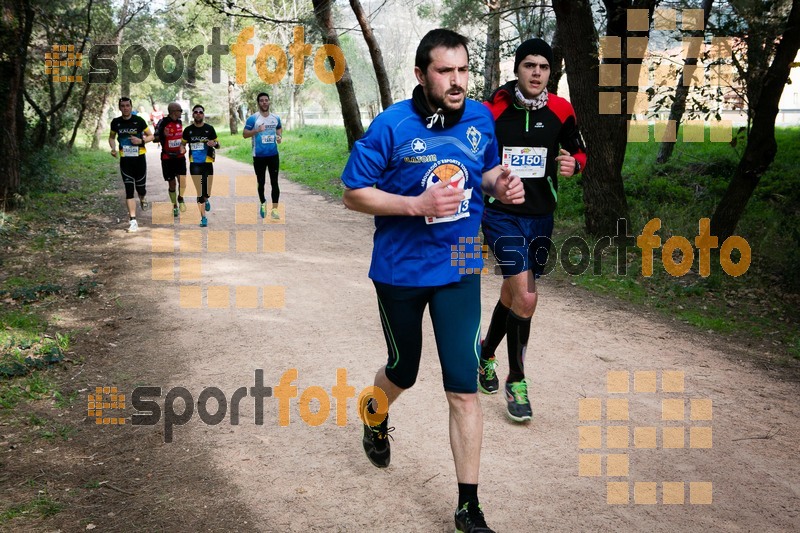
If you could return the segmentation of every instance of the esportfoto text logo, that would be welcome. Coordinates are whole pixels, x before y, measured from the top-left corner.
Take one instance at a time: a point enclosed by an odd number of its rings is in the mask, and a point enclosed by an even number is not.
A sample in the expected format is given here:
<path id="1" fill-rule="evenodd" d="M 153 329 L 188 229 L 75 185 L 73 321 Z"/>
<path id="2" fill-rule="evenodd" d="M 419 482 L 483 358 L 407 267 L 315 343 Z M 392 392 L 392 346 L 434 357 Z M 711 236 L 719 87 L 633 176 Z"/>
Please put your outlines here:
<path id="1" fill-rule="evenodd" d="M 174 426 L 185 425 L 193 418 L 196 406 L 198 417 L 206 425 L 219 425 L 229 415 L 230 425 L 238 425 L 240 420 L 239 412 L 241 402 L 249 397 L 253 399 L 253 421 L 256 426 L 264 425 L 264 399 L 274 396 L 278 402 L 278 427 L 290 426 L 292 398 L 299 398 L 297 403 L 300 419 L 306 424 L 313 427 L 320 426 L 328 420 L 332 408 L 330 396 L 335 400 L 335 421 L 337 426 L 346 426 L 348 421 L 347 410 L 348 399 L 355 398 L 355 388 L 347 383 L 347 369 L 337 368 L 336 383 L 330 389 L 330 394 L 321 386 L 309 386 L 300 393 L 297 386 L 292 383 L 298 379 L 298 369 L 292 368 L 284 372 L 275 387 L 265 386 L 263 369 L 255 369 L 253 385 L 249 387 L 239 387 L 228 397 L 220 388 L 213 386 L 203 388 L 197 398 L 185 387 L 173 387 L 164 394 L 163 388 L 154 386 L 140 386 L 135 388 L 130 396 L 130 403 L 136 411 L 131 417 L 131 425 L 138 426 L 156 425 L 164 418 L 164 443 L 172 443 Z M 357 400 L 358 420 L 369 425 L 376 425 L 383 421 L 388 411 L 388 397 L 379 387 L 367 386 L 360 393 Z M 90 395 L 90 416 L 96 416 L 96 396 Z M 371 398 L 375 400 L 375 414 L 363 408 Z M 112 424 L 125 425 L 125 416 L 117 416 Z M 98 391 L 111 391 L 112 387 L 97 387 Z M 124 396 L 120 407 L 115 404 L 114 408 L 125 409 Z M 315 412 L 312 408 L 312 403 L 315 399 L 318 406 Z M 163 414 L 159 400 L 163 398 Z"/>
<path id="2" fill-rule="evenodd" d="M 305 59 L 313 56 L 313 69 L 316 76 L 323 84 L 334 84 L 344 76 L 346 61 L 344 54 L 338 46 L 326 44 L 315 47 L 305 41 L 305 30 L 301 25 L 294 28 L 293 39 L 286 50 L 277 44 L 271 43 L 264 44 L 257 50 L 250 41 L 255 35 L 255 27 L 249 26 L 242 29 L 230 45 L 221 43 L 221 31 L 219 27 L 212 28 L 211 43 L 205 46 L 200 43 L 187 51 L 169 43 L 152 52 L 140 44 L 133 44 L 121 50 L 119 44 L 96 44 L 85 54 L 75 53 L 74 45 L 52 44 L 52 52 L 47 53 L 45 59 L 46 74 L 57 82 L 84 82 L 102 84 L 121 82 L 121 94 L 130 94 L 130 83 L 141 83 L 153 73 L 164 84 L 174 84 L 186 76 L 186 82 L 195 83 L 197 60 L 205 54 L 211 57 L 211 83 L 221 83 L 221 57 L 232 54 L 235 58 L 235 71 L 232 75 L 238 84 L 247 83 L 247 59 L 255 55 L 254 61 L 259 78 L 267 84 L 277 84 L 287 75 L 290 56 L 293 69 L 293 81 L 297 86 L 305 81 Z M 77 69 L 88 63 L 89 72 L 79 74 Z M 327 60 L 331 60 L 331 69 L 326 64 Z M 88 62 L 82 61 L 84 56 L 88 56 Z"/>

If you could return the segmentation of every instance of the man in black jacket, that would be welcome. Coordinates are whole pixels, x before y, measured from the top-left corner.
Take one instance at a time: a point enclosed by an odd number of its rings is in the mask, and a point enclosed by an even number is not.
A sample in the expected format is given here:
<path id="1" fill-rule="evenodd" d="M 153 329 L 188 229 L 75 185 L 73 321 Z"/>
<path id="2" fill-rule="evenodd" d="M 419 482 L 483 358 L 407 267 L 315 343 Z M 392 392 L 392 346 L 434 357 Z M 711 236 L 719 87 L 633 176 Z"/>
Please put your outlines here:
<path id="1" fill-rule="evenodd" d="M 525 41 L 516 49 L 514 69 L 517 79 L 500 87 L 485 104 L 494 116 L 502 163 L 523 179 L 526 200 L 521 204 L 503 204 L 487 198 L 482 223 L 486 243 L 491 247 L 504 276 L 500 298 L 494 310 L 486 337 L 482 343 L 481 367 L 479 385 L 482 392 L 492 394 L 499 390 L 499 381 L 496 375 L 495 351 L 503 337 L 507 337 L 509 372 L 505 387 L 508 417 L 517 422 L 530 421 L 532 413 L 524 370 L 524 361 L 530 330 L 531 320 L 537 304 L 536 280 L 542 273 L 549 251 L 553 226 L 553 213 L 557 205 L 558 175 L 568 177 L 578 173 L 586 164 L 586 155 L 573 108 L 567 100 L 548 93 L 547 89 L 553 57 L 551 47 L 539 38 Z"/>

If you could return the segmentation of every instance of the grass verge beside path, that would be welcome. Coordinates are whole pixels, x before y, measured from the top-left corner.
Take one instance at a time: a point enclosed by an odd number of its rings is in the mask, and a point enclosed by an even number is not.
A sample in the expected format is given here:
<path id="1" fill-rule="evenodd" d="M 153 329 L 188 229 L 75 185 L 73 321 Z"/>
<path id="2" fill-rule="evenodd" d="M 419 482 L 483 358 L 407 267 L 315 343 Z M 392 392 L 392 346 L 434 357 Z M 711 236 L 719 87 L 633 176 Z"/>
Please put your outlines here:
<path id="1" fill-rule="evenodd" d="M 698 275 L 698 254 L 696 248 L 691 270 L 685 276 L 673 277 L 663 267 L 661 250 L 671 236 L 683 236 L 694 246 L 700 219 L 711 218 L 737 167 L 745 142 L 741 138 L 735 147 L 725 142 L 678 143 L 671 159 L 664 166 L 655 163 L 659 145 L 655 143 L 629 143 L 622 173 L 631 217 L 628 234 L 638 236 L 647 222 L 655 218 L 661 219 L 661 248 L 654 250 L 653 276 L 643 277 L 641 251 L 638 247 L 628 248 L 626 276 L 616 273 L 616 250 L 612 247 L 603 253 L 602 275 L 594 275 L 591 268 L 583 275 L 569 276 L 560 265 L 553 276 L 590 290 L 656 309 L 674 318 L 707 331 L 741 334 L 750 350 L 759 353 L 772 352 L 771 365 L 800 367 L 800 322 L 796 310 L 800 304 L 800 233 L 795 222 L 800 216 L 800 177 L 794 169 L 800 153 L 800 128 L 781 128 L 776 130 L 778 153 L 775 161 L 762 177 L 737 228 L 736 234 L 744 238 L 751 248 L 751 266 L 744 275 L 734 278 L 725 273 L 720 265 L 718 254 L 712 254 L 710 276 L 703 278 Z M 580 236 L 593 248 L 598 239 L 586 235 L 583 229 L 582 181 L 580 177 L 561 180 L 554 243 L 559 258 L 578 263 L 581 256 L 577 249 L 567 250 L 562 246 L 569 236 Z M 674 254 L 673 261 L 680 262 L 682 254 Z"/>
<path id="2" fill-rule="evenodd" d="M 73 245 L 86 236 L 87 225 L 95 218 L 105 217 L 114 212 L 117 200 L 113 188 L 116 183 L 117 162 L 105 152 L 79 150 L 72 154 L 58 150 L 44 149 L 24 171 L 25 179 L 19 208 L 9 213 L 0 212 L 0 247 L 4 252 L 0 279 L 0 363 L 0 406 L 13 407 L 20 398 L 37 396 L 20 392 L 43 391 L 42 387 L 31 385 L 39 369 L 61 361 L 69 348 L 71 332 L 62 330 L 58 323 L 66 319 L 49 311 L 55 304 L 74 298 L 81 300 L 90 296 L 97 284 L 93 279 L 98 270 L 68 274 L 61 266 L 64 258 L 71 254 Z"/>
<path id="3" fill-rule="evenodd" d="M 89 258 L 97 268 L 75 268 L 76 248 L 83 247 L 98 231 L 107 232 L 107 221 L 119 206 L 115 188 L 118 183 L 118 163 L 104 151 L 77 150 L 71 154 L 57 149 L 42 148 L 23 169 L 23 182 L 17 210 L 0 213 L 0 365 L 0 423 L 5 454 L 0 471 L 14 472 L 35 447 L 60 446 L 79 430 L 61 417 L 76 404 L 79 394 L 67 381 L 63 370 L 83 364 L 84 355 L 73 351 L 74 339 L 83 332 L 76 329 L 73 311 L 94 299 L 98 284 L 96 277 L 101 260 Z M 52 493 L 47 483 L 36 479 L 16 479 L 10 473 L 0 476 L 0 481 L 10 474 L 17 489 L 0 494 L 0 526 L 29 530 L 37 521 L 60 513 L 64 507 Z"/>
<path id="4" fill-rule="evenodd" d="M 144 335 L 166 334 L 148 302 L 140 300 L 140 288 L 131 285 L 130 269 L 150 262 L 123 244 L 130 239 L 142 240 L 142 234 L 128 235 L 109 222 L 124 212 L 118 162 L 106 150 L 64 152 L 42 149 L 23 172 L 24 187 L 17 210 L 0 214 L 0 452 L 0 531 L 199 531 L 246 530 L 252 522 L 233 487 L 215 472 L 204 443 L 190 441 L 178 446 L 164 446 L 159 427 L 132 427 L 127 415 L 125 427 L 113 423 L 121 412 L 131 414 L 133 406 L 116 406 L 114 391 L 127 395 L 138 385 L 167 382 L 181 360 L 181 352 L 143 353 L 138 343 Z M 160 184 L 160 168 L 150 167 L 150 183 Z M 92 397 L 101 388 L 104 404 Z"/>
<path id="5" fill-rule="evenodd" d="M 712 261 L 712 275 L 704 279 L 697 274 L 698 259 L 696 253 L 692 270 L 683 277 L 671 277 L 664 269 L 659 248 L 654 255 L 654 275 L 649 277 L 642 276 L 640 248 L 628 248 L 626 275 L 616 273 L 614 249 L 610 247 L 603 255 L 602 275 L 595 275 L 591 267 L 579 275 L 568 274 L 559 263 L 550 276 L 594 292 L 654 309 L 701 330 L 742 335 L 751 339 L 752 351 L 760 353 L 772 352 L 771 365 L 800 366 L 800 323 L 795 310 L 800 306 L 800 232 L 793 223 L 800 215 L 800 176 L 794 171 L 793 162 L 800 158 L 800 128 L 781 128 L 776 133 L 779 149 L 777 159 L 763 177 L 736 232 L 749 242 L 752 253 L 752 263 L 747 273 L 739 278 L 730 277 L 722 271 L 718 259 Z M 655 160 L 659 145 L 655 143 L 629 143 L 623 173 L 630 210 L 629 234 L 637 237 L 650 219 L 659 218 L 663 224 L 658 234 L 664 243 L 672 236 L 685 236 L 693 245 L 700 218 L 710 218 L 738 163 L 744 143 L 741 139 L 736 148 L 729 143 L 679 143 L 667 165 L 656 165 Z M 285 130 L 280 150 L 282 172 L 290 179 L 339 198 L 342 191 L 339 177 L 348 157 L 344 128 L 306 127 L 298 130 Z M 578 249 L 566 250 L 562 246 L 569 236 L 581 237 L 592 249 L 597 239 L 586 235 L 583 228 L 582 178 L 561 179 L 552 258 L 579 263 L 581 259 Z M 220 136 L 224 154 L 236 160 L 248 163 L 252 162 L 250 140 L 228 134 Z"/>

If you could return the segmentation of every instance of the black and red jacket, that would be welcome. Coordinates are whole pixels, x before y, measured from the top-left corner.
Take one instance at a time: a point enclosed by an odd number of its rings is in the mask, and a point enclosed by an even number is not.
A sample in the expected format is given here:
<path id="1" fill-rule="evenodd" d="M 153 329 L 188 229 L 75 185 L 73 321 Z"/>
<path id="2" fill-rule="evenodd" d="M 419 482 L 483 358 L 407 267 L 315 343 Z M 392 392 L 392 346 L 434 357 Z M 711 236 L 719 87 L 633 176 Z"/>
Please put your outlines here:
<path id="1" fill-rule="evenodd" d="M 510 214 L 526 216 L 540 216 L 554 213 L 557 204 L 558 182 L 558 166 L 555 159 L 559 154 L 559 147 L 562 147 L 573 155 L 583 171 L 586 166 L 587 158 L 584 145 L 578 129 L 576 116 L 572 106 L 567 100 L 551 93 L 546 106 L 538 110 L 530 111 L 519 105 L 514 97 L 516 80 L 499 87 L 485 104 L 494 116 L 501 159 L 503 154 L 503 147 L 542 147 L 547 148 L 544 178 L 524 178 L 525 202 L 519 205 L 505 204 L 485 198 L 486 209 L 496 209 Z"/>

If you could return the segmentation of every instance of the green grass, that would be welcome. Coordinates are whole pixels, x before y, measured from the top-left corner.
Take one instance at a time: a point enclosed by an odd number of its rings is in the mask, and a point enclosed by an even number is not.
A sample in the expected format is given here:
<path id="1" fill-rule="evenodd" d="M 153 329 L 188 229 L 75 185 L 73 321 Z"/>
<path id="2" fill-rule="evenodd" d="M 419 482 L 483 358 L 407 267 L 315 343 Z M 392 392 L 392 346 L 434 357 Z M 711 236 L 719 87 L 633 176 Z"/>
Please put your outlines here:
<path id="1" fill-rule="evenodd" d="M 20 208 L 14 213 L 22 223 L 49 220 L 55 212 L 64 215 L 90 205 L 95 210 L 105 211 L 115 201 L 116 195 L 109 191 L 109 175 L 116 175 L 118 171 L 118 161 L 110 156 L 107 151 L 96 151 L 85 149 L 76 149 L 71 152 L 58 148 L 44 147 L 22 166 L 24 178 L 21 187 L 22 202 Z M 34 246 L 43 251 L 54 238 L 58 238 L 58 234 L 52 228 L 49 234 L 36 236 Z"/>
<path id="2" fill-rule="evenodd" d="M 38 434 L 40 438 L 50 441 L 60 440 L 65 441 L 69 440 L 74 435 L 78 432 L 77 428 L 63 424 L 57 424 L 49 424 L 45 427 L 39 430 Z"/>
<path id="3" fill-rule="evenodd" d="M 87 276 L 75 281 L 63 282 L 63 272 L 47 264 L 50 255 L 70 252 L 74 231 L 65 227 L 68 222 L 75 228 L 93 214 L 104 214 L 116 200 L 113 192 L 118 171 L 116 161 L 106 153 L 81 149 L 70 152 L 61 149 L 43 147 L 24 163 L 21 194 L 13 211 L 0 213 L 0 247 L 14 251 L 3 261 L 0 273 L 0 407 L 12 408 L 22 401 L 41 400 L 57 392 L 44 370 L 50 365 L 62 361 L 72 342 L 72 333 L 58 329 L 51 309 L 57 301 L 72 296 L 85 299 L 93 293 L 96 283 Z"/>
<path id="4" fill-rule="evenodd" d="M 78 391 L 72 391 L 68 393 L 64 393 L 60 391 L 55 391 L 53 394 L 54 404 L 57 408 L 62 409 L 67 409 L 71 407 L 78 399 L 80 395 Z"/>
<path id="5" fill-rule="evenodd" d="M 59 503 L 51 498 L 45 493 L 39 495 L 28 503 L 11 506 L 0 512 L 0 524 L 3 524 L 15 518 L 28 516 L 41 517 L 46 517 L 54 515 L 61 511 L 63 506 Z"/>
<path id="6" fill-rule="evenodd" d="M 735 232 L 747 240 L 752 252 L 750 269 L 743 276 L 734 278 L 724 273 L 717 254 L 712 252 L 711 276 L 704 278 L 697 274 L 698 254 L 695 250 L 692 272 L 682 277 L 673 277 L 665 271 L 660 252 L 670 236 L 684 236 L 694 246 L 700 219 L 711 218 L 737 167 L 744 145 L 742 138 L 735 148 L 728 143 L 678 143 L 670 160 L 664 165 L 655 164 L 658 143 L 629 143 L 622 172 L 630 211 L 629 234 L 638 236 L 647 222 L 655 217 L 661 219 L 662 248 L 655 251 L 653 277 L 643 277 L 641 251 L 638 247 L 628 249 L 626 283 L 614 272 L 615 258 L 613 248 L 603 255 L 605 274 L 597 276 L 590 272 L 573 278 L 557 270 L 555 275 L 597 292 L 607 293 L 634 303 L 643 303 L 701 329 L 725 333 L 739 332 L 763 339 L 768 331 L 772 340 L 778 340 L 796 360 L 800 360 L 800 337 L 796 332 L 796 296 L 800 288 L 800 229 L 796 224 L 800 211 L 800 175 L 796 171 L 796 162 L 800 154 L 800 128 L 776 129 L 778 152 L 775 161 L 762 177 Z M 555 240 L 556 250 L 568 235 L 580 235 L 590 244 L 597 241 L 583 232 L 582 181 L 580 177 L 560 180 Z"/>
<path id="7" fill-rule="evenodd" d="M 309 126 L 294 130 L 284 130 L 282 142 L 279 146 L 281 171 L 291 180 L 336 197 L 341 197 L 343 189 L 340 180 L 341 173 L 346 163 L 348 155 L 346 137 L 343 128 L 312 126 Z M 244 139 L 241 135 L 233 136 L 225 134 L 218 137 L 223 148 L 220 153 L 240 162 L 252 163 L 251 139 Z"/>
<path id="8" fill-rule="evenodd" d="M 40 313 L 34 310 L 28 305 L 23 305 L 21 309 L 0 310 L 0 323 L 4 326 L 0 333 L 0 378 L 23 375 L 36 368 L 43 368 L 49 364 L 60 361 L 63 357 L 63 353 L 69 349 L 71 342 L 70 333 L 55 332 L 52 336 L 48 332 L 48 323 Z M 4 383 L 0 382 L 0 388 Z"/>
<path id="9" fill-rule="evenodd" d="M 55 384 L 47 376 L 46 372 L 40 371 L 34 371 L 29 374 L 21 377 L 7 378 L 0 381 L 0 408 L 7 409 L 12 409 L 22 401 L 32 401 L 41 400 L 49 397 L 53 397 L 57 391 Z"/>

